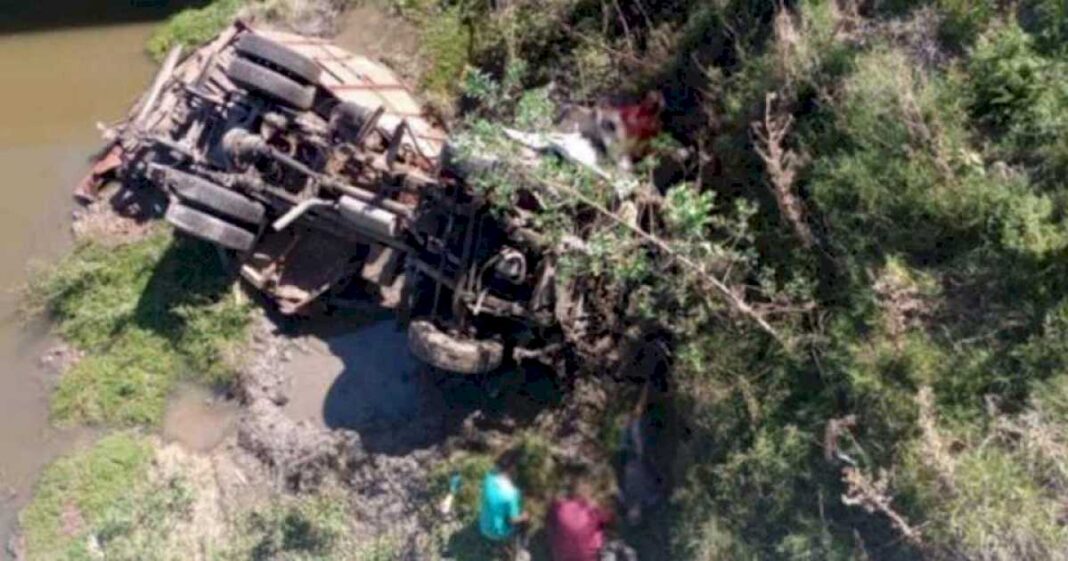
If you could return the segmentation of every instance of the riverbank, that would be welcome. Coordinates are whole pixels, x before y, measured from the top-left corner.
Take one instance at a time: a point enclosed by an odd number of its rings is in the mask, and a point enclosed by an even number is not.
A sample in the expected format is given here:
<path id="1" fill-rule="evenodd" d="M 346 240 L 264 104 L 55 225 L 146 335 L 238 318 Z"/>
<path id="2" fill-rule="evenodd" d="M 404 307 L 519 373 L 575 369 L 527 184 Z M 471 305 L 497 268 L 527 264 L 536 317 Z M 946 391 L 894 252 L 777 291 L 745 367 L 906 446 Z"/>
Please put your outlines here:
<path id="1" fill-rule="evenodd" d="M 109 337 L 80 352 L 55 354 L 64 369 L 54 404 L 82 403 L 76 421 L 124 427 L 47 468 L 20 519 L 22 532 L 9 546 L 17 560 L 64 559 L 83 554 L 104 558 L 171 559 L 248 559 L 253 550 L 340 560 L 487 559 L 488 549 L 471 533 L 478 480 L 496 452 L 513 445 L 523 450 L 523 483 L 531 497 L 548 497 L 556 487 L 556 468 L 607 455 L 588 447 L 602 438 L 599 429 L 582 421 L 600 416 L 605 399 L 591 387 L 593 399 L 560 404 L 552 380 L 535 378 L 487 382 L 504 390 L 491 398 L 480 381 L 429 371 L 408 354 L 406 339 L 387 315 L 349 314 L 322 320 L 275 321 L 255 308 L 246 308 L 248 331 L 235 345 L 229 389 L 232 405 L 214 396 L 216 415 L 202 414 L 184 426 L 167 428 L 166 419 L 176 405 L 172 384 L 184 378 L 176 372 L 155 371 L 137 355 L 108 356 L 125 345 L 126 331 L 82 318 L 74 325 Z M 124 280 L 168 275 L 168 253 L 183 243 L 131 219 L 90 208 L 75 225 L 78 232 L 110 232 L 107 256 L 127 266 L 117 269 L 111 261 L 85 263 L 84 248 L 59 265 L 60 272 L 72 266 L 81 280 L 73 311 L 109 310 L 108 321 L 133 324 L 118 299 L 94 293 L 93 282 L 104 281 L 108 291 L 151 293 L 141 283 Z M 89 386 L 119 391 L 111 396 L 78 388 L 64 393 L 63 382 L 80 381 L 79 369 L 92 360 L 103 362 L 104 381 Z M 465 488 L 452 515 L 436 512 L 452 473 L 462 474 Z M 147 358 L 158 366 L 182 362 L 182 335 L 170 334 L 171 346 L 148 345 L 157 352 L 176 353 L 172 359 Z M 218 303 L 206 300 L 184 308 L 184 319 L 195 318 Z M 129 373 L 163 377 L 158 383 L 130 385 Z M 60 313 L 58 327 L 77 343 L 80 335 Z M 283 537 L 293 524 L 300 528 L 298 538 Z M 192 261 L 202 264 L 217 257 L 212 252 Z M 152 428 L 164 419 L 163 439 Z M 188 443 L 207 438 L 212 444 L 200 447 Z M 535 498 L 530 506 L 537 512 L 545 503 Z M 128 269 L 140 271 L 132 277 L 115 274 Z M 155 403 L 163 398 L 171 404 L 158 410 Z M 176 399 L 182 405 L 188 390 Z"/>
<path id="2" fill-rule="evenodd" d="M 4 173 L 6 189 L 0 215 L 0 310 L 0 405 L 6 418 L 0 429 L 0 540 L 7 540 L 19 509 L 25 505 L 41 469 L 52 459 L 95 438 L 94 430 L 81 428 L 57 429 L 50 423 L 50 393 L 58 375 L 50 364 L 42 364 L 41 358 L 57 343 L 46 320 L 25 321 L 17 311 L 24 305 L 22 288 L 28 281 L 29 271 L 60 258 L 71 248 L 70 214 L 74 207 L 69 189 L 84 173 L 87 156 L 98 148 L 99 136 L 93 124 L 118 116 L 151 77 L 152 63 L 143 55 L 143 46 L 153 27 L 150 23 L 93 28 L 56 28 L 5 33 L 0 36 L 0 64 L 5 70 L 5 102 L 0 109 L 0 167 Z M 39 7 L 26 5 L 4 11 L 0 19 L 24 12 L 36 13 Z M 71 84 L 77 84 L 77 95 L 71 95 Z"/>
<path id="3" fill-rule="evenodd" d="M 551 383 L 536 397 L 516 386 L 490 403 L 477 383 L 426 372 L 408 355 L 404 336 L 379 318 L 349 317 L 341 334 L 303 323 L 274 322 L 252 307 L 225 263 L 207 244 L 175 237 L 151 222 L 154 201 L 139 201 L 125 217 L 103 203 L 77 213 L 75 250 L 31 283 L 31 303 L 51 317 L 66 344 L 52 353 L 58 370 L 50 407 L 54 421 L 73 426 L 91 425 L 108 434 L 93 445 L 83 445 L 45 470 L 20 518 L 23 532 L 9 544 L 17 559 L 64 559 L 81 556 L 150 559 L 247 559 L 254 550 L 339 559 L 403 559 L 451 551 L 461 560 L 480 553 L 481 541 L 463 539 L 473 514 L 471 493 L 491 455 L 509 442 L 523 442 L 529 458 L 532 489 L 549 492 L 549 457 L 543 438 L 518 427 L 509 411 L 525 411 L 527 427 L 556 395 Z M 348 14 L 340 44 L 409 63 L 419 46 L 410 40 L 392 44 L 358 31 L 371 23 L 405 34 L 411 25 L 365 5 Z M 453 471 L 464 472 L 467 487 L 456 517 L 443 517 L 434 510 Z M 286 535 L 295 524 L 301 535 Z M 204 383 L 218 390 L 206 394 Z"/>

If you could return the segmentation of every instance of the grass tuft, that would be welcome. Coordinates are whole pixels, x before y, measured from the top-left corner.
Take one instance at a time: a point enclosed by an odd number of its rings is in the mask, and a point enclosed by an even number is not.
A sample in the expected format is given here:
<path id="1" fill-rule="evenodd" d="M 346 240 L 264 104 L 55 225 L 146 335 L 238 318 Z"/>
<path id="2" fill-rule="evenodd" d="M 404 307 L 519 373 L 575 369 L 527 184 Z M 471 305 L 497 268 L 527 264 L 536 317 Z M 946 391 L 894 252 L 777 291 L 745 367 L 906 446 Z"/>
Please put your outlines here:
<path id="1" fill-rule="evenodd" d="M 91 448 L 59 460 L 46 469 L 38 482 L 33 500 L 22 512 L 19 519 L 25 542 L 28 559 L 39 561 L 93 558 L 90 550 L 97 549 L 108 559 L 157 559 L 159 553 L 138 545 L 153 543 L 150 534 L 163 531 L 162 525 L 143 523 L 149 521 L 160 521 L 182 515 L 191 503 L 190 491 L 178 481 L 152 481 L 149 476 L 154 452 L 148 439 L 127 433 L 120 433 L 103 438 Z"/>
<path id="2" fill-rule="evenodd" d="M 155 424 L 162 418 L 166 397 L 180 377 L 216 384 L 226 384 L 235 372 L 228 358 L 237 344 L 244 340 L 250 308 L 231 297 L 232 276 L 221 265 L 212 246 L 157 230 L 145 239 L 115 248 L 90 243 L 82 245 L 52 269 L 45 271 L 30 289 L 30 300 L 56 320 L 58 333 L 71 344 L 87 353 L 60 381 L 51 408 L 58 422 L 84 422 L 116 425 Z"/>
<path id="3" fill-rule="evenodd" d="M 154 32 L 147 42 L 146 49 L 153 59 L 161 61 L 173 46 L 178 45 L 188 48 L 204 43 L 216 35 L 234 19 L 248 0 L 216 0 L 203 7 L 186 9 L 176 14 Z"/>

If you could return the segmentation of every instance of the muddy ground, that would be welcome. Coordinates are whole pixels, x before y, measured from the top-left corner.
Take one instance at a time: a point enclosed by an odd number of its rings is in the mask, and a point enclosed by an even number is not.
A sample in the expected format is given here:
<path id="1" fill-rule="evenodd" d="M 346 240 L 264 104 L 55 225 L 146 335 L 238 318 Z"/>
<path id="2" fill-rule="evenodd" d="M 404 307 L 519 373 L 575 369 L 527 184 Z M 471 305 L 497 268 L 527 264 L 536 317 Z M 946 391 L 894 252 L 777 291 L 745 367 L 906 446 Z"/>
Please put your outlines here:
<path id="1" fill-rule="evenodd" d="M 587 385 L 565 394 L 548 373 L 512 371 L 480 377 L 467 377 L 440 372 L 419 363 L 408 351 L 405 333 L 389 312 L 369 306 L 359 310 L 334 310 L 309 319 L 277 316 L 268 302 L 241 286 L 235 274 L 235 288 L 258 303 L 236 382 L 225 394 L 190 385 L 177 391 L 169 406 L 158 441 L 156 463 L 162 477 L 177 469 L 198 490 L 192 523 L 184 540 L 200 544 L 189 551 L 208 551 L 221 540 L 237 515 L 284 495 L 299 496 L 328 490 L 347 499 L 356 543 L 373 543 L 386 539 L 407 559 L 439 558 L 442 543 L 463 528 L 457 517 L 439 515 L 433 477 L 450 465 L 450 459 L 465 454 L 493 455 L 511 445 L 522 434 L 536 433 L 552 444 L 550 452 L 557 465 L 597 464 L 604 457 L 599 442 L 606 398 L 602 389 Z M 160 208 L 158 199 L 125 196 L 117 191 L 75 214 L 74 235 L 122 245 L 145 235 Z M 62 344 L 43 358 L 59 377 L 80 355 Z M 11 548 L 19 559 L 19 540 Z"/>

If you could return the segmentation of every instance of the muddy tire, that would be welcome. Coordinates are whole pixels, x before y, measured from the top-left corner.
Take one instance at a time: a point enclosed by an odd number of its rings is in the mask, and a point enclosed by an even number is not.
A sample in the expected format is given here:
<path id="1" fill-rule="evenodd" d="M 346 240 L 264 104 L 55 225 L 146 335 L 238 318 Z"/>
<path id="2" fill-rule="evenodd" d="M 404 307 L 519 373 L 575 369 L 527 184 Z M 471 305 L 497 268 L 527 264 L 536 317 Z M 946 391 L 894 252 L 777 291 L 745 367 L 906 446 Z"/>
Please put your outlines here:
<path id="1" fill-rule="evenodd" d="M 274 41 L 252 33 L 246 33 L 239 38 L 235 45 L 236 52 L 247 57 L 264 61 L 304 82 L 312 84 L 317 83 L 321 73 L 321 68 L 312 60 Z"/>
<path id="2" fill-rule="evenodd" d="M 504 354 L 503 344 L 494 341 L 460 338 L 444 333 L 428 320 L 415 320 L 408 327 L 408 345 L 412 353 L 423 362 L 440 369 L 461 374 L 478 374 L 490 372 L 500 366 Z"/>
<path id="3" fill-rule="evenodd" d="M 239 251 L 248 251 L 253 245 L 256 237 L 253 233 L 215 217 L 177 202 L 172 202 L 167 209 L 165 216 L 166 221 L 180 231 L 195 237 L 217 244 L 223 247 Z"/>
<path id="4" fill-rule="evenodd" d="M 300 110 L 306 110 L 310 108 L 314 100 L 315 90 L 313 86 L 300 84 L 294 80 L 280 73 L 263 66 L 242 58 L 234 58 L 227 67 L 226 74 L 233 82 L 239 86 L 286 104 Z"/>
<path id="5" fill-rule="evenodd" d="M 165 168 L 164 173 L 166 182 L 178 197 L 185 201 L 215 212 L 222 216 L 232 218 L 253 225 L 260 225 L 263 221 L 265 213 L 265 207 L 261 204 L 248 198 L 241 194 L 223 187 L 203 178 L 172 168 Z"/>

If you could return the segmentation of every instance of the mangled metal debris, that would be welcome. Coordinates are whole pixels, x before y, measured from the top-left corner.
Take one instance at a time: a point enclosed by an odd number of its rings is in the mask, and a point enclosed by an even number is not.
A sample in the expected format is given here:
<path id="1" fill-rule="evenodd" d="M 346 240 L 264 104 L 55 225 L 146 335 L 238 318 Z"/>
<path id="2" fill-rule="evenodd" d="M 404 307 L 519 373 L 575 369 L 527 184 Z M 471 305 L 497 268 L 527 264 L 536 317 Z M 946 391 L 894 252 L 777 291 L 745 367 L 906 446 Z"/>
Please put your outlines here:
<path id="1" fill-rule="evenodd" d="M 117 177 L 127 189 L 162 189 L 169 201 L 164 216 L 179 231 L 217 244 L 239 258 L 243 278 L 275 300 L 283 313 L 299 313 L 327 293 L 354 286 L 410 321 L 409 338 L 414 354 L 434 366 L 462 373 L 486 372 L 518 357 L 542 356 L 538 349 L 560 347 L 554 311 L 553 266 L 534 237 L 492 215 L 483 201 L 464 186 L 462 173 L 442 165 L 447 140 L 443 127 L 428 116 L 389 69 L 321 40 L 257 29 L 238 23 L 187 56 L 172 51 L 149 91 L 133 107 L 127 119 L 106 131 L 107 147 L 77 191 L 78 198 L 93 199 L 102 183 Z"/>

